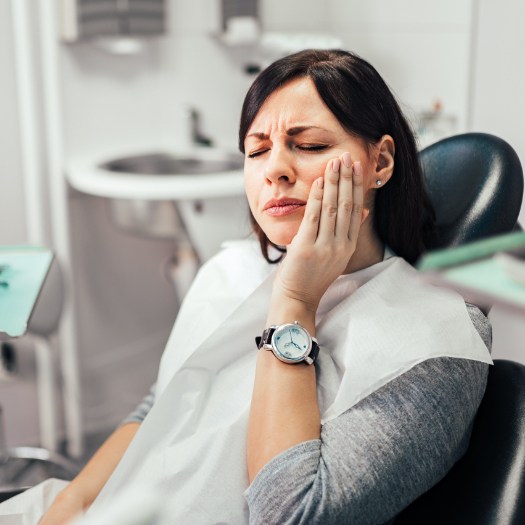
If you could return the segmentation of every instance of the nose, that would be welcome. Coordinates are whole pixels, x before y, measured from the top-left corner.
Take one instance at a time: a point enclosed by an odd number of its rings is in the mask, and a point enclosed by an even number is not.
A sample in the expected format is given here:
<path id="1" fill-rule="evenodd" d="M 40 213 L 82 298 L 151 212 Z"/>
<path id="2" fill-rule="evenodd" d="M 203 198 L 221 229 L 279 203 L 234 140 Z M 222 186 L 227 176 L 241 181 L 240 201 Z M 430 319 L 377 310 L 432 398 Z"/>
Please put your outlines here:
<path id="1" fill-rule="evenodd" d="M 290 152 L 284 147 L 278 146 L 274 146 L 270 151 L 265 167 L 265 176 L 268 184 L 275 184 L 281 182 L 295 183 L 296 178 L 296 174 L 292 156 Z"/>

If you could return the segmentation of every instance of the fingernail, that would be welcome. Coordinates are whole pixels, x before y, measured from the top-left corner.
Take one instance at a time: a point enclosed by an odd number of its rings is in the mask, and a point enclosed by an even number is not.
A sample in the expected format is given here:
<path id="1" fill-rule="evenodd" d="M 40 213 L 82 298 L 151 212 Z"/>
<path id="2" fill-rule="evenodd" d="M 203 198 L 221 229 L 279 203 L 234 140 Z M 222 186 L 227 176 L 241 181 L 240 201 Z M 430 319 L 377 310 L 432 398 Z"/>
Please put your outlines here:
<path id="1" fill-rule="evenodd" d="M 324 180 L 321 176 L 321 178 L 317 179 L 317 183 L 318 187 L 322 189 L 324 185 Z"/>
<path id="2" fill-rule="evenodd" d="M 353 168 L 354 173 L 359 172 L 357 173 L 361 173 L 361 165 L 360 161 L 356 161 L 355 163 L 354 161 L 354 170 Z"/>
<path id="3" fill-rule="evenodd" d="M 346 152 L 342 155 L 343 164 L 344 163 L 346 167 L 350 167 L 352 163 L 352 161 L 350 153 Z"/>
<path id="4" fill-rule="evenodd" d="M 340 168 L 340 161 L 337 157 L 337 159 L 334 159 L 332 163 L 332 169 L 334 172 L 338 172 Z"/>

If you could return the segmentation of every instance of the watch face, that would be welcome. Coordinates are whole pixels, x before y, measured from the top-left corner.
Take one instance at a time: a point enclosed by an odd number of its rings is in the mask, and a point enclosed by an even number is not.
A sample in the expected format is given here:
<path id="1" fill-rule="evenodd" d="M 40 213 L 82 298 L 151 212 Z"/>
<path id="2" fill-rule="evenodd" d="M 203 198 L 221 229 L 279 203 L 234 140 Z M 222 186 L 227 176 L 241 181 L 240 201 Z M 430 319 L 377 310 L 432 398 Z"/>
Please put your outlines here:
<path id="1" fill-rule="evenodd" d="M 272 346 L 278 358 L 286 362 L 294 362 L 301 361 L 309 354 L 311 347 L 311 340 L 308 333 L 301 326 L 294 324 L 285 324 L 276 329 L 272 337 Z"/>

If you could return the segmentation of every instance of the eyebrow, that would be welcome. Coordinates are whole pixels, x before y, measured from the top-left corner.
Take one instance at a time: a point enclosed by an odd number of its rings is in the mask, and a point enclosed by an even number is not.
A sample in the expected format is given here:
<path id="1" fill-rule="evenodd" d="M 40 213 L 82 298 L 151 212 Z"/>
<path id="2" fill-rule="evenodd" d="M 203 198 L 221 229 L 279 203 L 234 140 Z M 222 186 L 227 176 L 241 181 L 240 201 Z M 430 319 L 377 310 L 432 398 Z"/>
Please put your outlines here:
<path id="1" fill-rule="evenodd" d="M 296 126 L 288 129 L 285 133 L 289 136 L 294 136 L 298 135 L 303 132 L 312 129 L 318 129 L 324 131 L 330 131 L 326 129 L 318 126 Z M 253 137 L 263 140 L 269 139 L 269 135 L 262 132 L 255 132 L 247 135 L 246 138 Z"/>

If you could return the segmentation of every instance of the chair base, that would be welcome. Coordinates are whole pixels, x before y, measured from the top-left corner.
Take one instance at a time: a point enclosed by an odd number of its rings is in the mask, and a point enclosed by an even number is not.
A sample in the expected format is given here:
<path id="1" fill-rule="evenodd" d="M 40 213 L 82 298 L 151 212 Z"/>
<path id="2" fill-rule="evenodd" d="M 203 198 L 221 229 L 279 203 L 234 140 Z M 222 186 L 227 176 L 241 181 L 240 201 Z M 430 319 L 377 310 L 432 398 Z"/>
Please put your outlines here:
<path id="1" fill-rule="evenodd" d="M 0 460 L 0 491 L 15 491 L 35 485 L 51 477 L 69 480 L 73 478 L 79 471 L 79 467 L 61 455 L 42 448 L 34 447 L 17 447 L 6 450 L 8 451 Z"/>
<path id="2" fill-rule="evenodd" d="M 6 486 L 4 487 L 0 487 L 0 503 L 1 503 L 23 492 L 29 488 L 31 487 L 18 487 Z"/>

